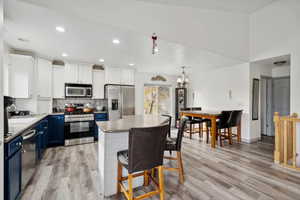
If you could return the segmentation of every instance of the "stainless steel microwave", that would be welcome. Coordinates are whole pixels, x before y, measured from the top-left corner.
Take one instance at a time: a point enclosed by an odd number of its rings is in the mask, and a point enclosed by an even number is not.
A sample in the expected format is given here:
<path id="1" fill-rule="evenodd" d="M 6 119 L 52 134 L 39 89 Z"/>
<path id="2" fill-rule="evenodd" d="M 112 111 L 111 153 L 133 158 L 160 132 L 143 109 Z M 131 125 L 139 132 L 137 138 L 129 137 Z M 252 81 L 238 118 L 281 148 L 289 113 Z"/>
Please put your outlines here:
<path id="1" fill-rule="evenodd" d="M 92 93 L 93 89 L 91 84 L 80 84 L 66 83 L 65 86 L 65 97 L 68 98 L 92 98 Z"/>

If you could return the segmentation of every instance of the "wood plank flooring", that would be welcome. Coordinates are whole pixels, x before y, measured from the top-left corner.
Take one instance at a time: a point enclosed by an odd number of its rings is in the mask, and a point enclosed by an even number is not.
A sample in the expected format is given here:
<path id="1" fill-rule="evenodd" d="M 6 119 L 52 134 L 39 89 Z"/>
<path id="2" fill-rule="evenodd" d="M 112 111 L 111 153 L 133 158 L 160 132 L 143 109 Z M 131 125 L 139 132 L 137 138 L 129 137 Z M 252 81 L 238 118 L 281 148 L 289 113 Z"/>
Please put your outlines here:
<path id="1" fill-rule="evenodd" d="M 165 171 L 165 178 L 166 200 L 236 200 L 240 199 L 245 200 L 270 200 L 274 199 L 283 200 L 300 200 L 300 173 L 280 168 L 280 167 L 273 165 L 273 145 L 264 143 L 246 144 L 239 144 L 235 143 L 231 147 L 227 144 L 222 148 L 212 149 L 202 141 L 194 135 L 194 139 L 183 138 L 183 158 L 185 174 L 185 184 L 179 184 L 177 173 Z M 99 199 L 112 200 L 124 199 L 123 196 L 107 198 L 102 197 L 99 193 L 99 179 L 97 169 L 97 144 L 91 144 L 68 147 L 61 147 L 48 149 L 34 178 L 22 197 L 22 200 L 95 200 Z M 152 186 L 136 191 L 137 195 L 150 190 Z M 174 162 L 167 165 L 175 166 Z M 151 199 L 159 199 L 157 196 Z"/>

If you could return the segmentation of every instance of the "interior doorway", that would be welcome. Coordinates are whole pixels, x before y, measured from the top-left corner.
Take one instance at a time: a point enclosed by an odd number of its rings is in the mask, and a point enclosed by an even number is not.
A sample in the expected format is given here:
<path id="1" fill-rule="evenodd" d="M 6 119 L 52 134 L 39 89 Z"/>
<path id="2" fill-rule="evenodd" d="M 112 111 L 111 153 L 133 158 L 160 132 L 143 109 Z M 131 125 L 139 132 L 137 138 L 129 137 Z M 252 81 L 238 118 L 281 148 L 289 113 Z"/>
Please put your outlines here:
<path id="1" fill-rule="evenodd" d="M 274 77 L 276 78 L 262 76 L 261 79 L 261 132 L 262 136 L 270 136 L 275 137 L 275 129 L 273 119 L 274 113 L 277 112 L 282 116 L 290 115 L 290 76 L 284 77 Z"/>
<path id="2" fill-rule="evenodd" d="M 274 114 L 276 111 L 282 116 L 290 115 L 290 56 L 280 56 L 282 57 L 273 58 L 261 61 L 255 63 L 256 67 L 256 70 L 260 72 L 260 130 L 261 134 L 262 142 L 270 143 L 274 144 L 275 140 L 275 128 L 273 120 Z"/>

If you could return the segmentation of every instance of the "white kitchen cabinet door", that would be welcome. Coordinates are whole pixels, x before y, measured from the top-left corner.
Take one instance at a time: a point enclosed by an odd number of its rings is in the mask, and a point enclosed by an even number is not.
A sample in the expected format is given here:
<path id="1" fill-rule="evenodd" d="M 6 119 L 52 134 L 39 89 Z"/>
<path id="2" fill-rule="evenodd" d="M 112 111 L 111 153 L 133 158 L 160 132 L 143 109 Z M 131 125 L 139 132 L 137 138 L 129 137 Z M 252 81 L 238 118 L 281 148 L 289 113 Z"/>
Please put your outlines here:
<path id="1" fill-rule="evenodd" d="M 10 92 L 9 87 L 10 85 L 9 80 L 10 82 L 10 77 L 9 77 L 10 75 L 9 56 L 7 53 L 5 56 L 4 54 L 3 65 L 3 95 L 6 96 L 10 96 Z"/>
<path id="2" fill-rule="evenodd" d="M 93 74 L 92 65 L 79 65 L 78 68 L 78 83 L 85 84 L 92 84 L 93 82 Z"/>
<path id="3" fill-rule="evenodd" d="M 77 64 L 73 64 L 67 63 L 65 66 L 65 74 L 64 72 L 65 79 L 65 83 L 78 83 L 78 66 Z"/>
<path id="4" fill-rule="evenodd" d="M 126 85 L 134 85 L 135 83 L 135 73 L 134 69 L 122 69 L 121 78 L 121 84 Z"/>
<path id="5" fill-rule="evenodd" d="M 121 84 L 121 69 L 119 68 L 106 68 L 105 71 L 105 79 L 106 84 Z"/>
<path id="6" fill-rule="evenodd" d="M 38 85 L 37 83 L 38 91 L 38 97 L 41 98 L 51 98 L 52 96 L 52 65 L 51 61 L 40 58 L 38 58 L 37 61 L 37 75 Z"/>
<path id="7" fill-rule="evenodd" d="M 65 98 L 64 87 L 65 89 L 65 78 L 64 80 L 65 67 L 63 66 L 57 65 L 53 65 L 52 72 L 53 79 L 52 80 L 53 98 Z"/>
<path id="8" fill-rule="evenodd" d="M 93 73 L 93 99 L 103 99 L 104 97 L 104 92 L 105 78 L 105 74 L 104 70 L 94 70 Z"/>
<path id="9" fill-rule="evenodd" d="M 14 97 L 15 98 L 31 98 L 32 96 L 32 85 L 34 66 L 34 61 L 33 57 L 29 56 L 20 55 L 14 54 L 10 54 L 9 59 L 9 69 L 10 67 L 9 73 L 10 71 L 9 78 L 9 90 L 10 96 Z"/>

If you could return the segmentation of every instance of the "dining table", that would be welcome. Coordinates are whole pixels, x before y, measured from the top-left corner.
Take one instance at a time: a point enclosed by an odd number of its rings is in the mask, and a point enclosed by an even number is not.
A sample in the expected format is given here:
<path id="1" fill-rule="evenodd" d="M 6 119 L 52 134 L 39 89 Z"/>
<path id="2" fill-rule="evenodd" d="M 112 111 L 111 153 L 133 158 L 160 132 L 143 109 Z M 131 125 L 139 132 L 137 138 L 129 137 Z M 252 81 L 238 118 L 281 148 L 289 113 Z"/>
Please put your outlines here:
<path id="1" fill-rule="evenodd" d="M 188 117 L 195 117 L 205 119 L 210 119 L 211 121 L 211 146 L 212 148 L 216 148 L 217 129 L 217 121 L 221 113 L 221 111 L 207 110 L 195 111 L 197 110 L 193 110 L 189 111 L 181 111 L 180 114 L 181 117 L 185 116 Z M 241 140 L 241 126 L 240 124 L 237 128 L 237 132 L 238 142 L 242 141 Z"/>

